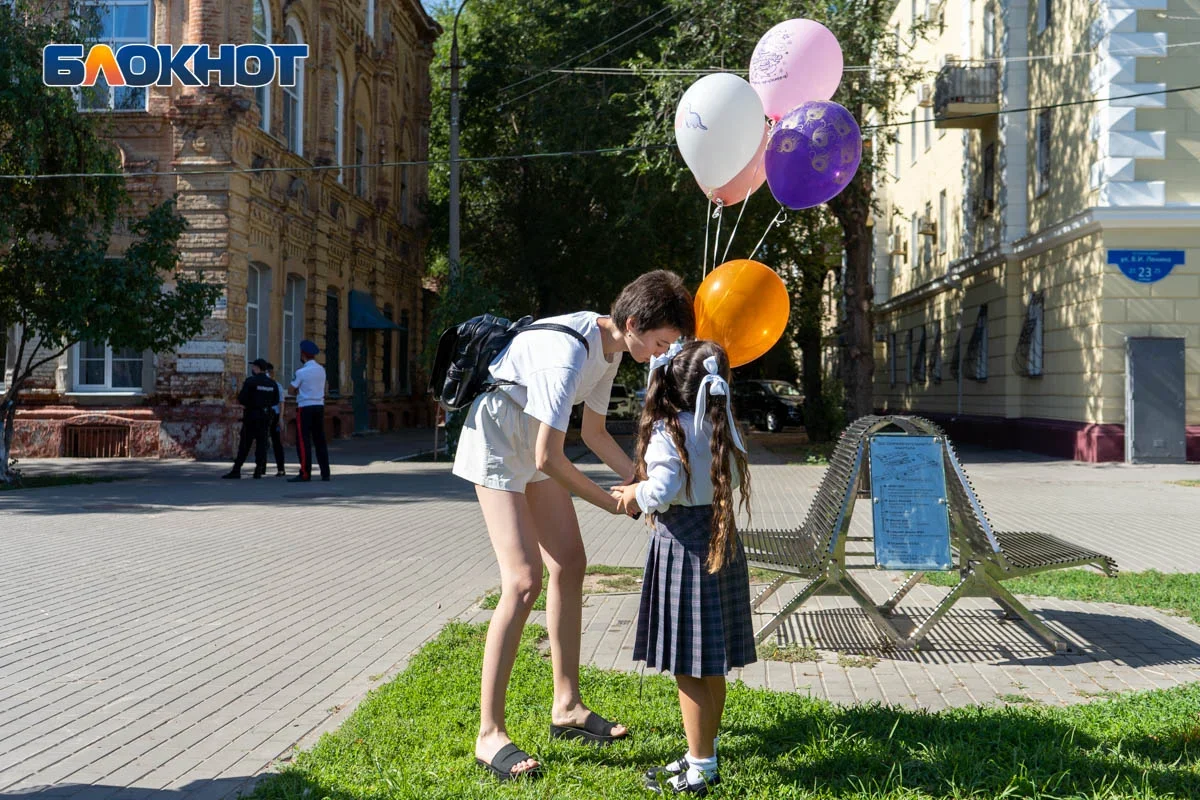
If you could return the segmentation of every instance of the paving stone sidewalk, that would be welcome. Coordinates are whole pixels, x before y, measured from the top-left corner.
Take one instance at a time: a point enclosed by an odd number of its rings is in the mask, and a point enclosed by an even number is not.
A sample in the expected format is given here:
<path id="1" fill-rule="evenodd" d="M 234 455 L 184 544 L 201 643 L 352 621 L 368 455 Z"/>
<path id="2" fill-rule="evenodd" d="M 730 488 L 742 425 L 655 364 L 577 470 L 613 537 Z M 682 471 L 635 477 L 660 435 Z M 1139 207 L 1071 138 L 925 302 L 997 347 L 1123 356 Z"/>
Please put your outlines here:
<path id="1" fill-rule="evenodd" d="M 750 686 L 803 693 L 841 703 L 877 702 L 936 711 L 947 707 L 991 703 L 1070 705 L 1112 692 L 1173 687 L 1200 680 L 1200 627 L 1185 619 L 1148 608 L 1023 597 L 1033 612 L 1068 639 L 1079 653 L 1055 656 L 1022 623 L 1006 621 L 993 602 L 971 598 L 962 601 L 934 628 L 921 651 L 902 651 L 884 647 L 864 614 L 847 599 L 820 596 L 809 601 L 770 641 L 803 646 L 798 661 L 762 660 L 730 675 Z M 601 668 L 637 672 L 640 667 L 632 659 L 639 596 L 635 594 L 590 595 L 584 614 L 582 660 Z M 921 617 L 928 614 L 947 590 L 919 585 L 901 606 Z M 903 575 L 881 572 L 860 579 L 881 601 L 903 581 Z M 777 593 L 754 618 L 759 626 L 781 608 Z M 480 611 L 470 617 L 473 622 L 486 621 L 491 612 Z M 780 595 L 799 588 L 788 584 Z M 541 612 L 533 620 L 545 624 Z"/>
<path id="2" fill-rule="evenodd" d="M 367 691 L 387 680 L 450 619 L 472 615 L 475 601 L 499 580 L 473 491 L 442 463 L 398 462 L 400 447 L 374 437 L 335 444 L 332 483 L 288 484 L 276 479 L 219 481 L 228 463 L 154 462 L 127 465 L 129 481 L 0 493 L 0 792 L 13 797 L 156 800 L 216 800 L 233 795 L 274 760 L 339 724 Z M 1038 528 L 1113 554 L 1124 569 L 1200 570 L 1200 549 L 1193 545 L 1200 491 L 1170 481 L 1200 478 L 1200 467 L 1139 468 L 1097 467 L 969 454 L 968 466 L 997 526 Z M 781 526 L 799 522 L 820 477 L 820 468 L 784 465 L 755 450 L 755 524 Z M 580 504 L 580 517 L 591 562 L 640 566 L 646 541 L 643 526 Z M 599 653 L 614 620 L 628 618 L 618 597 L 590 607 L 587 638 Z M 1191 664 L 1193 644 L 1175 641 L 1176 660 L 1149 665 L 1172 675 Z M 787 666 L 797 688 L 821 677 L 832 665 Z M 850 636 L 854 626 L 830 608 L 822 625 Z M 900 677 L 922 675 L 937 664 L 902 662 Z M 983 653 L 993 660 L 1024 658 L 1019 639 L 1012 642 L 1013 655 Z M 854 682 L 891 669 L 849 669 Z M 1151 618 L 1156 627 L 1188 640 L 1166 620 Z M 1103 638 L 1099 643 L 1115 665 L 1117 645 Z M 612 480 L 603 467 L 584 466 L 599 481 Z M 61 465 L 24 464 L 32 471 Z"/>

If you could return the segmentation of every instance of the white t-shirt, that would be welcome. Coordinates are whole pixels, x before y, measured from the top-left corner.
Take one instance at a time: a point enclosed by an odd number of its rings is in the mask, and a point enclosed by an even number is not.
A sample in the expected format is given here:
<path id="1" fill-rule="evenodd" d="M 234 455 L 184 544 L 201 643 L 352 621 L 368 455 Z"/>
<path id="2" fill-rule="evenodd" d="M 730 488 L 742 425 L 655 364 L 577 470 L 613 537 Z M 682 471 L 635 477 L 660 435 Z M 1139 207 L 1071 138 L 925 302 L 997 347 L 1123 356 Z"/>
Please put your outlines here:
<path id="1" fill-rule="evenodd" d="M 301 408 L 311 406 L 324 405 L 324 395 L 326 379 L 326 373 L 324 367 L 314 360 L 309 360 L 297 369 L 291 386 L 297 389 L 297 406 Z"/>
<path id="2" fill-rule="evenodd" d="M 490 375 L 498 381 L 513 381 L 516 385 L 500 387 L 530 416 L 560 431 L 567 431 L 572 405 L 582 402 L 601 416 L 607 414 L 612 385 L 620 365 L 620 352 L 607 360 L 603 351 L 603 333 L 596 322 L 601 315 L 594 312 L 579 312 L 536 321 L 560 324 L 578 331 L 589 341 L 587 351 L 577 339 L 563 332 L 535 330 L 518 334 L 491 364 Z"/>
<path id="3" fill-rule="evenodd" d="M 691 497 L 686 493 L 686 478 L 679 452 L 663 421 L 655 422 L 645 453 L 647 478 L 637 485 L 636 496 L 639 507 L 646 513 L 665 512 L 672 505 L 697 506 L 708 505 L 713 502 L 711 424 L 705 421 L 701 437 L 695 434 L 692 411 L 679 414 L 679 421 L 685 435 L 685 443 L 691 475 Z M 740 476 L 731 456 L 732 486 L 740 486 Z"/>

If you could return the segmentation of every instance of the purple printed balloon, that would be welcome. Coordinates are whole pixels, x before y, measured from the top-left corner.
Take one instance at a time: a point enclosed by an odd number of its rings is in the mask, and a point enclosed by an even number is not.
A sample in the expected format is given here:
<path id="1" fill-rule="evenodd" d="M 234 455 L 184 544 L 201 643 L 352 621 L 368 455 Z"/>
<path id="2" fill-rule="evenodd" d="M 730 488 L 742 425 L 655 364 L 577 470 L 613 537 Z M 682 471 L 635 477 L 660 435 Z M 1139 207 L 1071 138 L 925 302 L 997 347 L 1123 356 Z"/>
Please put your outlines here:
<path id="1" fill-rule="evenodd" d="M 848 110 L 832 101 L 810 101 L 801 104 L 782 117 L 772 129 L 765 154 L 765 170 L 769 187 L 776 200 L 790 209 L 810 208 L 829 201 L 843 190 L 855 175 L 862 158 L 862 136 L 858 125 Z"/>

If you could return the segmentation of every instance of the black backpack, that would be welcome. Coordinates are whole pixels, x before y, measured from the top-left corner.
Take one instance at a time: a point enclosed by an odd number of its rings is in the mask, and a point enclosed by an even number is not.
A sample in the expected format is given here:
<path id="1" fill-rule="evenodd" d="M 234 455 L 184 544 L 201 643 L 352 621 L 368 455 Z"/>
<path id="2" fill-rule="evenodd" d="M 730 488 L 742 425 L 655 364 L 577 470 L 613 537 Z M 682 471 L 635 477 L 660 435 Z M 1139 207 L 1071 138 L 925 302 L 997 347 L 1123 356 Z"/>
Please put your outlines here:
<path id="1" fill-rule="evenodd" d="M 531 330 L 551 330 L 569 334 L 579 340 L 589 353 L 588 341 L 577 331 L 564 325 L 552 323 L 533 323 L 533 316 L 525 316 L 515 322 L 490 314 L 482 314 L 448 329 L 440 336 L 431 373 L 429 391 L 447 410 L 452 411 L 468 407 L 479 394 L 491 390 L 502 382 L 488 384 L 489 366 L 516 334 Z"/>

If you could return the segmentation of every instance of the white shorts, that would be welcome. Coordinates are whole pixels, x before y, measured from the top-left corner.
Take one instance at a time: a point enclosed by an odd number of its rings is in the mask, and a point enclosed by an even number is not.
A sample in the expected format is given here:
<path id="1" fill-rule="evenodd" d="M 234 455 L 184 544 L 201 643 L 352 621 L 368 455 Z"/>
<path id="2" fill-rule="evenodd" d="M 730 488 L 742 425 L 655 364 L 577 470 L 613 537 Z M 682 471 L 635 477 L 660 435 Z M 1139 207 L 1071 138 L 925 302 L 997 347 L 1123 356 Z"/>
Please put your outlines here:
<path id="1" fill-rule="evenodd" d="M 541 423 L 525 413 L 505 392 L 497 390 L 482 394 L 473 401 L 459 438 L 453 469 L 453 474 L 481 486 L 506 491 L 523 493 L 528 483 L 544 480 L 550 476 L 537 470 L 535 464 L 535 449 L 537 436 Z"/>

